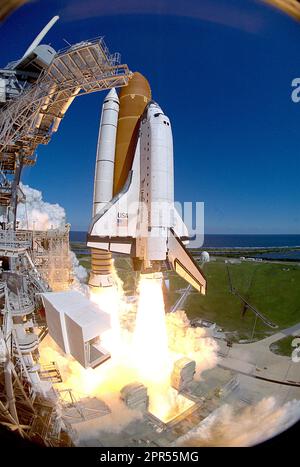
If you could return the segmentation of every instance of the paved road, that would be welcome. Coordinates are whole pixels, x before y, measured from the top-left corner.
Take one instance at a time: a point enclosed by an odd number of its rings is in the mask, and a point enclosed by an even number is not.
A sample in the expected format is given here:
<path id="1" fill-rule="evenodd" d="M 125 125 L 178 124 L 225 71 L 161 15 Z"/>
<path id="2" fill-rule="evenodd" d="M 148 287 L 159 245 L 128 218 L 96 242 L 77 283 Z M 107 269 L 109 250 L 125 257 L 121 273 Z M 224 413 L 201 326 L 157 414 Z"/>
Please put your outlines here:
<path id="1" fill-rule="evenodd" d="M 269 348 L 270 345 L 275 342 L 288 336 L 293 335 L 300 334 L 300 323 L 297 323 L 297 324 L 290 327 L 282 330 L 266 338 L 259 341 L 260 344 Z"/>
<path id="2" fill-rule="evenodd" d="M 293 348 L 291 347 L 291 356 L 283 356 L 275 354 L 270 350 L 270 344 L 289 335 L 297 335 L 300 331 L 300 323 L 295 325 L 262 340 L 253 343 L 243 344 L 233 344 L 232 348 L 226 348 L 225 342 L 219 341 L 219 365 L 226 368 L 236 371 L 240 373 L 254 376 L 260 379 L 270 380 L 277 383 L 282 382 L 285 384 L 300 386 L 300 364 L 292 361 L 291 357 Z"/>
<path id="3" fill-rule="evenodd" d="M 281 331 L 281 332 L 287 336 L 289 335 L 293 335 L 299 332 L 300 334 L 300 323 L 295 324 L 297 325 L 292 326 Z"/>

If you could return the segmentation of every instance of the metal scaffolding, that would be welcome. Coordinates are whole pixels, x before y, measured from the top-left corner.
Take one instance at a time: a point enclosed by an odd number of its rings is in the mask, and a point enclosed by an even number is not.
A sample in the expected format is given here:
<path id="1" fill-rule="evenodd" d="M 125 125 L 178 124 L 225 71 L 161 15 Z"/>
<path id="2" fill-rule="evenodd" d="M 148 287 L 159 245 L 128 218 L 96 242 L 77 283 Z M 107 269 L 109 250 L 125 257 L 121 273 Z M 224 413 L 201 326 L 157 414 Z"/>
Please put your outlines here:
<path id="1" fill-rule="evenodd" d="M 32 231 L 32 249 L 31 258 L 36 268 L 45 282 L 50 286 L 53 291 L 60 291 L 68 289 L 73 280 L 72 264 L 70 259 L 69 240 L 69 234 L 70 226 L 67 224 L 64 229 L 50 229 L 46 231 Z"/>
<path id="2" fill-rule="evenodd" d="M 47 144 L 76 96 L 127 85 L 131 75 L 127 65 L 120 64 L 120 54 L 110 54 L 102 37 L 88 41 L 81 42 L 55 53 L 53 49 L 53 56 L 39 68 L 36 75 L 25 68 L 35 56 L 34 49 L 24 66 L 20 70 L 20 61 L 9 63 L 0 74 L 7 84 L 5 98 L 0 103 L 0 209 L 2 217 L 0 221 L 0 423 L 18 431 L 21 435 L 50 446 L 72 445 L 69 434 L 69 420 L 62 420 L 59 414 L 60 395 L 51 386 L 62 380 L 59 371 L 53 363 L 41 368 L 39 361 L 39 345 L 47 334 L 47 325 L 40 293 L 51 290 L 57 291 L 67 289 L 73 281 L 69 245 L 69 225 L 62 229 L 51 229 L 47 231 L 17 230 L 17 203 L 26 201 L 19 185 L 22 167 L 35 164 L 35 151 L 39 144 Z M 88 400 L 86 415 L 73 399 L 67 413 L 74 418 L 74 413 L 84 419 L 108 412 L 106 407 L 96 407 Z"/>
<path id="3" fill-rule="evenodd" d="M 57 53 L 49 67 L 43 71 L 37 81 L 22 92 L 19 97 L 3 106 L 0 112 L 0 155 L 1 169 L 5 172 L 15 172 L 16 153 L 21 154 L 23 165 L 32 165 L 35 161 L 32 155 L 39 144 L 47 144 L 53 132 L 57 131 L 60 122 L 75 97 L 84 94 L 127 85 L 131 73 L 126 64 L 119 64 L 120 54 L 110 55 L 102 37 L 89 41 L 85 41 L 62 50 Z"/>

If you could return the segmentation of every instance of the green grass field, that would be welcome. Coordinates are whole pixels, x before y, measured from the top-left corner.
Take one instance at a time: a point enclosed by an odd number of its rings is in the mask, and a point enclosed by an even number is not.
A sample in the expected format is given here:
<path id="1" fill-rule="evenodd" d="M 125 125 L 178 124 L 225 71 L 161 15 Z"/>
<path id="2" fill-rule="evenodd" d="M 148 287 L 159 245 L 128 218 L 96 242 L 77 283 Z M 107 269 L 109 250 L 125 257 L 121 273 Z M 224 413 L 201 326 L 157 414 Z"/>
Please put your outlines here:
<path id="1" fill-rule="evenodd" d="M 295 338 L 295 336 L 288 336 L 284 338 L 271 344 L 270 349 L 272 352 L 279 355 L 291 357 L 292 352 L 294 348 L 292 345 L 292 343 Z"/>
<path id="2" fill-rule="evenodd" d="M 239 264 L 230 264 L 229 268 L 233 285 L 245 299 L 263 314 L 282 329 L 300 321 L 300 269 L 298 265 L 291 264 L 265 263 L 253 263 L 243 262 Z M 188 316 L 192 318 L 200 317 L 214 321 L 226 331 L 237 331 L 239 338 L 247 339 L 251 337 L 255 316 L 249 309 L 242 318 L 243 305 L 239 299 L 230 292 L 228 277 L 224 260 L 204 264 L 204 270 L 208 283 L 207 295 L 203 296 L 194 293 L 189 296 L 185 306 Z M 254 337 L 259 338 L 275 332 L 258 319 L 256 324 Z"/>

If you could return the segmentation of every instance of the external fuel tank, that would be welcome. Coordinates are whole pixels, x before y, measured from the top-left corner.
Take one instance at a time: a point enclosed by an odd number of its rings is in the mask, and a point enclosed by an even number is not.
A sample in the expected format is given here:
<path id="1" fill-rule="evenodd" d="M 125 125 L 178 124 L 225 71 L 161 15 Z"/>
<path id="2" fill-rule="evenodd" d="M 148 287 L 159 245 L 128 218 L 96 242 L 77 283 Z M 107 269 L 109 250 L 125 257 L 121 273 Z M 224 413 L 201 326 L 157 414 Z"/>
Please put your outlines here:
<path id="1" fill-rule="evenodd" d="M 144 111 L 146 106 L 151 99 L 151 91 L 150 86 L 146 78 L 138 72 L 135 72 L 130 80 L 128 85 L 122 88 L 119 95 L 120 105 L 118 120 L 115 161 L 113 194 L 116 195 L 123 187 L 127 179 L 128 174 L 131 169 L 135 152 L 140 124 L 140 118 Z"/>

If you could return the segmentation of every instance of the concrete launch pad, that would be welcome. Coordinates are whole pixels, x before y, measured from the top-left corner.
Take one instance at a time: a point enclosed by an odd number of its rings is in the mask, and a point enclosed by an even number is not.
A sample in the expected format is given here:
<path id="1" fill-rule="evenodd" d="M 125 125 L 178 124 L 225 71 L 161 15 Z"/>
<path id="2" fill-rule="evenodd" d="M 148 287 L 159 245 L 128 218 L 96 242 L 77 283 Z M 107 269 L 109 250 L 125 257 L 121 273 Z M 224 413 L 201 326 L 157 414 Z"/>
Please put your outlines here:
<path id="1" fill-rule="evenodd" d="M 220 381 L 226 384 L 232 377 L 232 372 L 218 368 L 208 371 L 212 373 L 207 383 L 194 381 L 193 386 L 188 394 L 184 394 L 180 395 L 181 401 L 185 400 L 186 404 L 182 406 L 182 412 L 173 417 L 163 420 L 160 419 L 150 412 L 146 412 L 142 414 L 134 411 L 131 414 L 131 420 L 122 427 L 122 416 L 120 416 L 120 430 L 111 428 L 112 415 L 110 414 L 104 416 L 97 421 L 85 422 L 76 426 L 78 437 L 76 444 L 79 446 L 111 447 L 109 446 L 124 447 L 143 446 L 147 447 L 164 446 L 168 446 L 175 441 L 180 436 L 186 433 L 196 426 L 212 412 L 220 406 L 220 398 L 215 395 L 216 390 L 220 385 Z"/>
<path id="2" fill-rule="evenodd" d="M 300 386 L 292 386 L 255 378 L 253 374 L 243 374 L 235 368 L 225 368 L 226 360 L 221 355 L 225 350 L 221 348 L 219 365 L 202 373 L 200 381 L 194 380 L 181 395 L 188 403 L 176 416 L 164 419 L 160 419 L 150 412 L 131 412 L 127 420 L 122 425 L 122 415 L 120 415 L 120 424 L 119 429 L 111 429 L 112 414 L 107 414 L 95 421 L 80 423 L 76 425 L 77 437 L 76 444 L 80 446 L 127 447 L 139 446 L 152 447 L 176 445 L 178 439 L 197 427 L 210 415 L 226 405 L 234 408 L 237 413 L 241 413 L 248 407 L 254 407 L 264 399 L 275 397 L 281 407 L 287 402 L 300 399 Z M 240 350 L 241 362 L 245 355 Z M 298 381 L 300 375 L 298 369 Z M 257 426 L 258 432 L 261 427 Z"/>

